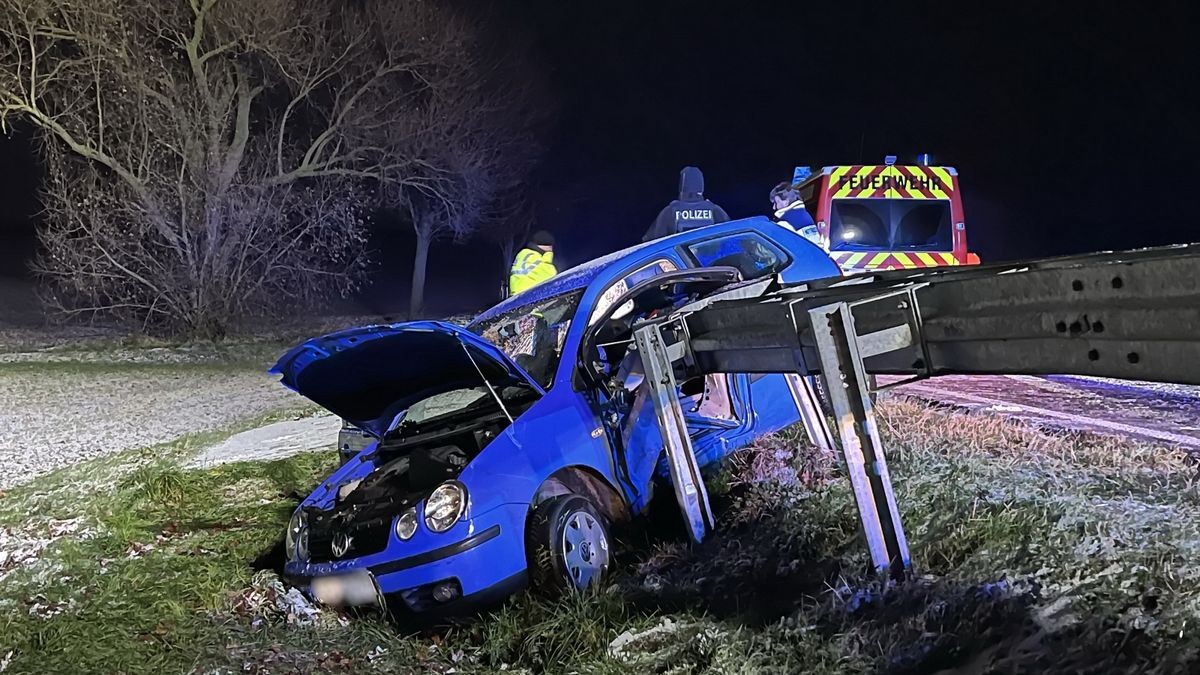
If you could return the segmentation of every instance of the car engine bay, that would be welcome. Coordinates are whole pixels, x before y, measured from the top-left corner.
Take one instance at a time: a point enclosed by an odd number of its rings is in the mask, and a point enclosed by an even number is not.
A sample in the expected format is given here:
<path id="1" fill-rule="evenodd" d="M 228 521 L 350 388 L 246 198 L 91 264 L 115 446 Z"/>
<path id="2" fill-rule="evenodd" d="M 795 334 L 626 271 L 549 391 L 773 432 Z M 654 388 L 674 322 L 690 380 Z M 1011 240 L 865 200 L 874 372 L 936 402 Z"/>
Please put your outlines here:
<path id="1" fill-rule="evenodd" d="M 361 456 L 360 461 L 373 462 L 375 469 L 367 476 L 338 485 L 334 505 L 329 510 L 307 509 L 310 529 L 310 558 L 314 563 L 333 559 L 331 545 L 334 535 L 341 532 L 351 535 L 354 552 L 344 557 L 353 557 L 381 551 L 386 547 L 394 518 L 426 497 L 440 484 L 456 478 L 475 457 L 509 426 L 509 415 L 517 416 L 539 398 L 532 390 L 510 388 L 498 393 L 506 403 L 503 409 L 491 395 L 459 396 L 458 400 L 470 400 L 466 406 L 444 413 L 445 407 L 434 409 L 440 414 L 420 420 L 407 418 L 390 431 L 372 452 Z"/>

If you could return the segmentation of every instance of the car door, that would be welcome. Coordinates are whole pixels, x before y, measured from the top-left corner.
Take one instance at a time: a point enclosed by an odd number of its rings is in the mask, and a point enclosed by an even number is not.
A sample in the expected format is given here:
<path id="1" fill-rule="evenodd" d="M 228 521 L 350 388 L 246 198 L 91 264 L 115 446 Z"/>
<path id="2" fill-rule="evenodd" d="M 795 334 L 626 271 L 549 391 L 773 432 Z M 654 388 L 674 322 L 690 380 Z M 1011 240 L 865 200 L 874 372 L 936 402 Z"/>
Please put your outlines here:
<path id="1" fill-rule="evenodd" d="M 701 466 L 718 461 L 742 443 L 744 438 L 753 431 L 756 419 L 753 401 L 756 381 L 745 374 L 715 374 L 706 377 L 703 393 L 691 399 L 684 409 L 691 430 L 694 451 Z M 687 263 L 700 267 L 728 266 L 737 269 L 745 280 L 761 279 L 778 274 L 788 268 L 792 260 L 785 250 L 763 234 L 752 230 L 746 230 L 701 238 L 682 245 Z"/>
<path id="2" fill-rule="evenodd" d="M 841 271 L 824 250 L 791 231 L 768 223 L 766 232 L 752 229 L 702 237 L 681 246 L 686 262 L 700 266 L 729 265 L 738 269 L 746 279 L 763 279 L 773 276 L 785 285 L 804 282 L 816 278 L 841 275 Z M 727 378 L 730 395 L 741 414 L 742 425 L 711 431 L 718 438 L 712 443 L 695 443 L 697 457 L 701 464 L 718 460 L 733 450 L 763 434 L 778 430 L 798 420 L 800 412 L 792 394 L 795 383 L 790 383 L 787 376 L 779 374 L 754 375 L 730 374 Z"/>
<path id="3" fill-rule="evenodd" d="M 617 472 L 635 512 L 641 509 L 645 496 L 644 486 L 654 469 L 653 460 L 648 463 L 638 455 L 627 452 L 628 441 L 622 434 L 622 423 L 627 415 L 625 402 L 612 391 L 589 379 L 576 384 L 591 401 L 601 421 L 616 460 Z M 678 271 L 681 261 L 673 255 L 662 255 L 625 273 L 601 292 L 600 296 L 588 314 L 587 335 L 591 335 L 598 322 L 615 314 L 626 312 L 631 308 L 614 306 L 631 288 L 644 281 L 658 275 Z M 601 342 L 597 347 L 603 352 L 611 347 Z M 580 354 L 580 369 L 589 355 Z M 588 341 L 585 336 L 583 350 L 589 350 Z"/>
<path id="4" fill-rule="evenodd" d="M 728 268 L 683 270 L 656 278 L 652 275 L 619 295 L 611 295 L 606 302 L 598 304 L 581 345 L 580 370 L 591 369 L 586 388 L 596 400 L 606 427 L 635 511 L 643 506 L 649 484 L 658 464 L 663 444 L 653 405 L 641 380 L 640 356 L 632 345 L 632 327 L 635 322 L 657 314 L 669 313 L 672 307 L 740 280 L 738 270 Z M 735 380 L 721 376 L 698 377 L 679 383 L 679 401 L 697 457 L 703 460 L 722 456 L 725 435 L 745 429 L 748 419 L 745 414 L 746 391 Z"/>

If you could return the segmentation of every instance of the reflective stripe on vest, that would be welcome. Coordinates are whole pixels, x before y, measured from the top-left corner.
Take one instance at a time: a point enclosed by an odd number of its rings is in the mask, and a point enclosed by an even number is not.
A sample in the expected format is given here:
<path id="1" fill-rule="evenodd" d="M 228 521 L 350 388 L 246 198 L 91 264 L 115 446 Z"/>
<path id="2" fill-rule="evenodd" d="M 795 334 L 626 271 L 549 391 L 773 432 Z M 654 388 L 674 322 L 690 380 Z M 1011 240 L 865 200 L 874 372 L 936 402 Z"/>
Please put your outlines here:
<path id="1" fill-rule="evenodd" d="M 554 276 L 557 271 L 552 262 L 553 258 L 553 252 L 542 252 L 527 248 L 521 250 L 515 258 L 510 274 L 509 290 L 511 294 L 519 293 L 533 286 Z"/>

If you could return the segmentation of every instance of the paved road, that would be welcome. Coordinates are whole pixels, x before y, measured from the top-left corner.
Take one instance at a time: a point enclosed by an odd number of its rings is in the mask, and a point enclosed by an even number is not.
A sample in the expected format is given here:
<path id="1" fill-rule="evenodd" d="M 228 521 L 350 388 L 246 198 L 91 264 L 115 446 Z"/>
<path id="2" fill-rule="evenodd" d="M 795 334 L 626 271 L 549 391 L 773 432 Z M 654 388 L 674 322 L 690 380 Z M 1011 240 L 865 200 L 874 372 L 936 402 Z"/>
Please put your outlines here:
<path id="1" fill-rule="evenodd" d="M 1046 426 L 1108 434 L 1115 434 L 1200 451 L 1200 387 L 1134 382 L 1067 376 L 1032 377 L 1026 376 L 947 376 L 898 386 L 892 391 L 949 404 L 967 409 L 996 413 Z M 898 378 L 881 378 L 882 385 Z"/>

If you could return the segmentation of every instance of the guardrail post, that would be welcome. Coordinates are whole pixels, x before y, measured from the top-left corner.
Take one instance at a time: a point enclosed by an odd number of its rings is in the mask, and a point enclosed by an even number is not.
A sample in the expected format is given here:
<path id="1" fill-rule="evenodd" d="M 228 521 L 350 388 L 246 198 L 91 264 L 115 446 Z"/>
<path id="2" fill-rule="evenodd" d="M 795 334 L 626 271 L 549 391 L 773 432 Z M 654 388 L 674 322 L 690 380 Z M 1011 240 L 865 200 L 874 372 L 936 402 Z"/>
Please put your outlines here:
<path id="1" fill-rule="evenodd" d="M 874 567 L 899 581 L 905 578 L 911 566 L 910 556 L 875 419 L 868 381 L 862 360 L 850 305 L 844 301 L 809 310 L 809 316 L 842 444 L 842 450 L 852 484 L 861 522 Z"/>
<path id="2" fill-rule="evenodd" d="M 821 408 L 820 402 L 815 390 L 813 377 L 807 377 L 789 373 L 786 378 L 801 417 L 801 421 L 813 446 L 825 453 L 832 453 L 835 449 L 832 433 L 825 415 Z"/>
<path id="3" fill-rule="evenodd" d="M 696 460 L 681 405 L 671 359 L 662 334 L 672 323 L 661 323 L 642 327 L 634 331 L 635 342 L 643 364 L 645 380 L 658 422 L 668 461 L 673 489 L 688 526 L 692 540 L 697 543 L 701 542 L 706 533 L 716 525 L 699 465 Z"/>

